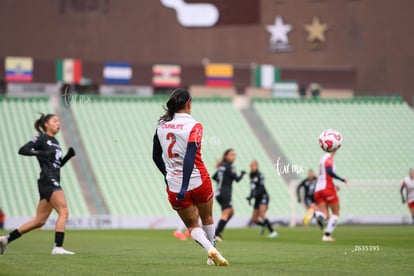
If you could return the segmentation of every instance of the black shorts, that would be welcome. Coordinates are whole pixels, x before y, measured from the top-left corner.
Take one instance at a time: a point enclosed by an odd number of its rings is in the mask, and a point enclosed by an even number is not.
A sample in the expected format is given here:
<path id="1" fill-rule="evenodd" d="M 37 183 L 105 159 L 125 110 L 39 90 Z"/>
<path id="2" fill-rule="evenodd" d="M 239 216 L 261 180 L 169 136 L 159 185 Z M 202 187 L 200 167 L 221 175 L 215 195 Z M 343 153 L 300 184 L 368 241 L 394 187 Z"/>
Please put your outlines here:
<path id="1" fill-rule="evenodd" d="M 304 198 L 305 204 L 308 209 L 310 206 L 310 205 L 315 204 L 316 204 L 313 195 L 312 197 L 308 196 Z"/>
<path id="2" fill-rule="evenodd" d="M 59 182 L 53 179 L 39 179 L 38 182 L 38 187 L 40 198 L 40 200 L 45 199 L 48 201 L 50 201 L 51 196 L 54 191 L 62 190 L 62 189 Z"/>
<path id="3" fill-rule="evenodd" d="M 223 196 L 219 195 L 221 196 L 216 196 L 216 199 L 220 206 L 221 206 L 221 210 L 224 210 L 228 208 L 232 208 L 232 204 L 231 197 L 225 196 Z"/>
<path id="4" fill-rule="evenodd" d="M 266 194 L 255 198 L 254 207 L 255 210 L 260 208 L 258 207 L 261 205 L 263 205 L 268 206 L 269 202 L 269 198 Z"/>

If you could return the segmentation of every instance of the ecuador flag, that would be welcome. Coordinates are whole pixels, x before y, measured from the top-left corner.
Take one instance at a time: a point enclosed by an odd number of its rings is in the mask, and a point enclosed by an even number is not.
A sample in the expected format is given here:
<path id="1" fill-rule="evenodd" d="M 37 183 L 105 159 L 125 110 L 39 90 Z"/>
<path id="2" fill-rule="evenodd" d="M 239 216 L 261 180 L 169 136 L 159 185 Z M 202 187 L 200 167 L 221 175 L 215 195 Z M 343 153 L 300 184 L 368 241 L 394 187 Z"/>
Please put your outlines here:
<path id="1" fill-rule="evenodd" d="M 8 82 L 31 82 L 33 79 L 33 59 L 30 57 L 6 57 L 5 60 L 5 80 Z"/>

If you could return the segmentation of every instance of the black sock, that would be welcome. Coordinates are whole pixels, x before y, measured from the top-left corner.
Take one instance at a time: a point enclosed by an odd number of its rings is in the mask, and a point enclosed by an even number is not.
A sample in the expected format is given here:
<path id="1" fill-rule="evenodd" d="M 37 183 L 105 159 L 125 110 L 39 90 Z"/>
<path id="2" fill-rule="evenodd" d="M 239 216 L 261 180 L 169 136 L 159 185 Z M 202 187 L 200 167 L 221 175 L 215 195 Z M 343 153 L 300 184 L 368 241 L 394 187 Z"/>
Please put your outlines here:
<path id="1" fill-rule="evenodd" d="M 269 220 L 266 218 L 264 222 L 264 223 L 267 227 L 268 229 L 271 233 L 274 232 L 273 228 Z"/>
<path id="2" fill-rule="evenodd" d="M 223 220 L 221 218 L 216 229 L 215 235 L 218 236 L 220 236 L 224 229 L 226 224 L 229 221 L 227 220 Z"/>
<path id="3" fill-rule="evenodd" d="M 265 226 L 265 222 L 263 222 L 259 220 L 256 222 L 255 223 L 260 226 Z"/>
<path id="4" fill-rule="evenodd" d="M 330 236 L 332 234 L 328 232 L 325 232 L 324 235 L 326 236 Z"/>
<path id="5" fill-rule="evenodd" d="M 64 239 L 64 232 L 55 232 L 55 246 L 58 247 L 62 247 Z"/>
<path id="6" fill-rule="evenodd" d="M 13 240 L 17 239 L 23 235 L 17 230 L 19 229 L 16 229 L 14 230 L 13 231 L 9 233 L 8 238 L 8 243 L 12 242 Z"/>

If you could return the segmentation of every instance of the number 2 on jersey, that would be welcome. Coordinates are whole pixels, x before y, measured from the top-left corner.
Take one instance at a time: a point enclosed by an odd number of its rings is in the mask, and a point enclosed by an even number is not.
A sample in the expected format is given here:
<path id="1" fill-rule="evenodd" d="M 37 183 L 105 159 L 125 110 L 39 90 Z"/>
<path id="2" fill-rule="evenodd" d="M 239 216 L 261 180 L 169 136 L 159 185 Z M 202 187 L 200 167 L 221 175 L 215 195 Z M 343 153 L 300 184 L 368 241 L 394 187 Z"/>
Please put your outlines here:
<path id="1" fill-rule="evenodd" d="M 177 153 L 173 153 L 172 150 L 176 142 L 176 137 L 174 133 L 169 132 L 168 134 L 167 132 L 166 138 L 167 140 L 171 140 L 171 141 L 168 147 L 168 157 L 170 158 L 174 158 L 179 157 L 179 154 Z"/>

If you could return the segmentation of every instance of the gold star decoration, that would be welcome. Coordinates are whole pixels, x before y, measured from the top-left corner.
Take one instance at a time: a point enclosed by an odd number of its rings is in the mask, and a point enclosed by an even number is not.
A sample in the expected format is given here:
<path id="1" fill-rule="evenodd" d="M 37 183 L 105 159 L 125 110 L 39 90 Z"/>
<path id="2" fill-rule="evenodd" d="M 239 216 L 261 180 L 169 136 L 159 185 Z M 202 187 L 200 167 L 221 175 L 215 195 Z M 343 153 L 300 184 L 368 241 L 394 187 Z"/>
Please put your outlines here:
<path id="1" fill-rule="evenodd" d="M 312 42 L 316 40 L 323 42 L 325 41 L 325 37 L 324 34 L 329 28 L 327 24 L 321 24 L 318 17 L 313 17 L 313 20 L 311 24 L 310 25 L 306 25 L 304 26 L 307 31 L 309 32 L 308 39 L 308 40 Z"/>

